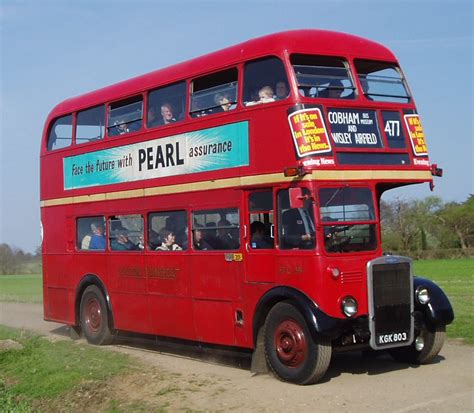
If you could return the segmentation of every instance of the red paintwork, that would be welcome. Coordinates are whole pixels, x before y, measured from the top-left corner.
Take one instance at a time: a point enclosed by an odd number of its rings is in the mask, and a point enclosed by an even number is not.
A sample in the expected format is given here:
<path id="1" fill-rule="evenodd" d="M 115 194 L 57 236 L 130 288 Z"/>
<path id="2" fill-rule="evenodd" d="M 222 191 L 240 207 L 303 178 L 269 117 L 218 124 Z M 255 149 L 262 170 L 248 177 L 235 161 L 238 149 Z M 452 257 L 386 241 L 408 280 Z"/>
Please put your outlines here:
<path id="1" fill-rule="evenodd" d="M 322 229 L 318 226 L 317 251 L 247 250 L 248 238 L 242 241 L 240 251 L 244 260 L 227 262 L 222 251 L 191 251 L 182 254 L 147 251 L 122 253 L 75 251 L 75 219 L 81 216 L 110 215 L 168 210 L 240 207 L 241 224 L 249 225 L 247 203 L 248 190 L 240 188 L 169 195 L 42 207 L 41 217 L 44 228 L 43 254 L 44 264 L 44 319 L 75 324 L 76 287 L 86 274 L 97 274 L 109 292 L 115 328 L 249 348 L 254 346 L 252 326 L 255 308 L 262 295 L 274 286 L 285 285 L 299 290 L 315 301 L 321 310 L 334 317 L 344 318 L 340 310 L 340 300 L 347 295 L 355 296 L 359 303 L 359 314 L 367 314 L 366 263 L 381 254 L 381 249 L 369 252 L 345 254 L 329 254 L 324 251 Z M 49 115 L 44 128 L 41 149 L 41 201 L 66 197 L 227 178 L 281 172 L 285 167 L 298 165 L 287 119 L 287 108 L 306 100 L 297 93 L 296 81 L 290 77 L 291 96 L 283 101 L 244 108 L 239 102 L 238 108 L 230 113 L 192 119 L 176 124 L 53 151 L 46 152 L 47 130 L 55 118 L 102 103 L 107 103 L 179 80 L 189 80 L 196 76 L 234 65 L 240 69 L 239 88 L 242 84 L 242 69 L 245 61 L 274 54 L 282 59 L 291 77 L 289 57 L 292 53 L 324 54 L 344 57 L 352 64 L 354 57 L 396 62 L 394 55 L 384 46 L 352 35 L 318 30 L 303 30 L 275 34 L 256 39 L 64 101 L 55 107 Z M 191 131 L 244 120 L 249 120 L 250 150 L 250 166 L 104 186 L 65 191 L 63 187 L 62 168 L 63 157 Z M 408 104 L 373 102 L 360 97 L 352 101 L 328 100 L 320 103 L 333 107 L 387 109 L 394 110 L 415 109 L 413 101 Z M 343 166 L 337 165 L 320 169 L 395 170 L 429 170 L 429 166 Z M 386 179 L 351 183 L 370 187 L 376 193 L 376 185 L 385 182 L 397 185 L 425 181 L 415 180 Z M 149 270 L 158 267 L 178 269 L 175 278 L 150 277 Z M 338 267 L 345 277 L 343 283 L 327 274 L 327 267 Z M 382 149 L 373 151 L 407 153 L 413 160 L 409 142 L 404 150 Z M 303 184 L 315 191 L 322 185 L 321 181 Z M 237 309 L 243 313 L 243 323 L 237 323 L 235 317 Z M 290 185 L 264 185 L 278 190 Z"/>

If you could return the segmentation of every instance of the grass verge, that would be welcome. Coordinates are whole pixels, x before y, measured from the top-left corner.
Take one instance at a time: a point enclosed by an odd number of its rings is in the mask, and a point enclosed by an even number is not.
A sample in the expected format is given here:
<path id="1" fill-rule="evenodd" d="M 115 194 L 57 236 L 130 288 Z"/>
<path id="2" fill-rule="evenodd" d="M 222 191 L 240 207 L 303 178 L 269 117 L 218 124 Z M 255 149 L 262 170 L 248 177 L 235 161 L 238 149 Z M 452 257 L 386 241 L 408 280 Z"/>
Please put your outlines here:
<path id="1" fill-rule="evenodd" d="M 88 383 L 103 382 L 133 367 L 131 360 L 128 356 L 98 348 L 65 340 L 53 342 L 41 337 L 20 331 L 0 326 L 0 340 L 13 340 L 21 344 L 22 348 L 0 351 L 0 406 L 7 406 L 5 411 L 12 412 L 21 412 L 33 410 L 42 410 L 51 401 L 79 386 Z"/>
<path id="2" fill-rule="evenodd" d="M 425 277 L 433 281 L 441 287 L 447 295 L 453 307 L 455 315 L 455 319 L 453 323 L 447 327 L 447 334 L 449 338 L 461 338 L 467 343 L 474 344 L 474 329 L 472 328 L 474 320 L 474 259 L 456 259 L 454 260 L 422 260 L 414 262 L 414 268 L 415 274 Z"/>

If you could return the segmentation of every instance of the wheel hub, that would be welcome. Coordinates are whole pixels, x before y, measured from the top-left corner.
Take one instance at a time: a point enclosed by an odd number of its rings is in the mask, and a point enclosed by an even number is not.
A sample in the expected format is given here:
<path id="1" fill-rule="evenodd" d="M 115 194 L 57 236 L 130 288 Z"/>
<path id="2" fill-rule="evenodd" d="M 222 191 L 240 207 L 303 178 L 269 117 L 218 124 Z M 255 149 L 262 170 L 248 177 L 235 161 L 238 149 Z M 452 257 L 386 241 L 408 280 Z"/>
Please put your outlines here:
<path id="1" fill-rule="evenodd" d="M 274 339 L 277 356 L 282 363 L 289 367 L 298 367 L 303 363 L 307 356 L 308 352 L 308 347 L 304 331 L 298 323 L 292 320 L 286 320 L 281 322 L 276 329 Z"/>
<path id="2" fill-rule="evenodd" d="M 102 321 L 102 315 L 100 306 L 97 300 L 92 299 L 88 301 L 86 308 L 86 323 L 89 329 L 94 332 L 97 332 L 100 328 Z"/>

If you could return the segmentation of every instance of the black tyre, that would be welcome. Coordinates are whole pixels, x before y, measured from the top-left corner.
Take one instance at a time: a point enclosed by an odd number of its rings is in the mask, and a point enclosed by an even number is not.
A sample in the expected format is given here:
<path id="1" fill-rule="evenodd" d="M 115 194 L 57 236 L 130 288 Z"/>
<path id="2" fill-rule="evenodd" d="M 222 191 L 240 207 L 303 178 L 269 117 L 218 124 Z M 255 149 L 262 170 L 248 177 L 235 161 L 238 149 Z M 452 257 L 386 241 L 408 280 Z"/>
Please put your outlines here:
<path id="1" fill-rule="evenodd" d="M 332 350 L 330 342 L 323 339 L 314 341 L 305 320 L 301 314 L 294 306 L 287 302 L 282 302 L 275 305 L 268 314 L 264 327 L 264 339 L 266 360 L 270 368 L 279 379 L 293 383 L 306 385 L 316 383 L 325 375 L 330 363 Z"/>
<path id="2" fill-rule="evenodd" d="M 113 338 L 109 323 L 109 314 L 104 296 L 99 288 L 94 285 L 90 285 L 85 290 L 81 298 L 80 311 L 80 319 L 82 330 L 88 342 L 95 345 L 101 345 L 110 344 Z"/>
<path id="3" fill-rule="evenodd" d="M 389 352 L 393 359 L 397 361 L 415 364 L 428 364 L 437 356 L 443 346 L 445 339 L 446 326 L 438 326 L 433 332 L 425 328 L 419 334 L 423 339 L 424 345 L 420 352 L 415 348 L 415 342 L 409 346 L 390 349 Z"/>

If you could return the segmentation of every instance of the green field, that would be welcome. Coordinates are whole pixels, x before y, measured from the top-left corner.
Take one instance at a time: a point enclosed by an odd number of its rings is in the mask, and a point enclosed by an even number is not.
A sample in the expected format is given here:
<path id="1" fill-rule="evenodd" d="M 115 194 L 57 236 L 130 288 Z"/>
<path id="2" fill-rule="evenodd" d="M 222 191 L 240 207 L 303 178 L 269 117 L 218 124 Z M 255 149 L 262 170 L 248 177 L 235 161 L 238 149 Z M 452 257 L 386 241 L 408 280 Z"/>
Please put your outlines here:
<path id="1" fill-rule="evenodd" d="M 434 281 L 445 291 L 452 303 L 456 317 L 454 323 L 448 327 L 448 338 L 461 338 L 470 343 L 474 344 L 473 316 L 474 312 L 473 302 L 474 292 L 474 259 L 455 259 L 451 260 L 422 260 L 413 262 L 415 275 L 424 276 Z M 11 301 L 35 303 L 42 302 L 41 275 L 10 275 L 8 276 L 0 276 L 0 301 Z"/>
<path id="2" fill-rule="evenodd" d="M 8 301 L 32 303 L 42 303 L 42 275 L 29 275 L 0 275 L 0 301 Z"/>
<path id="3" fill-rule="evenodd" d="M 423 276 L 432 280 L 440 286 L 448 296 L 454 309 L 455 319 L 453 323 L 447 327 L 448 337 L 453 338 L 461 338 L 469 343 L 474 344 L 474 331 L 473 327 L 474 319 L 474 259 L 456 259 L 454 260 L 427 260 L 415 261 L 414 266 L 414 271 L 416 275 Z"/>

